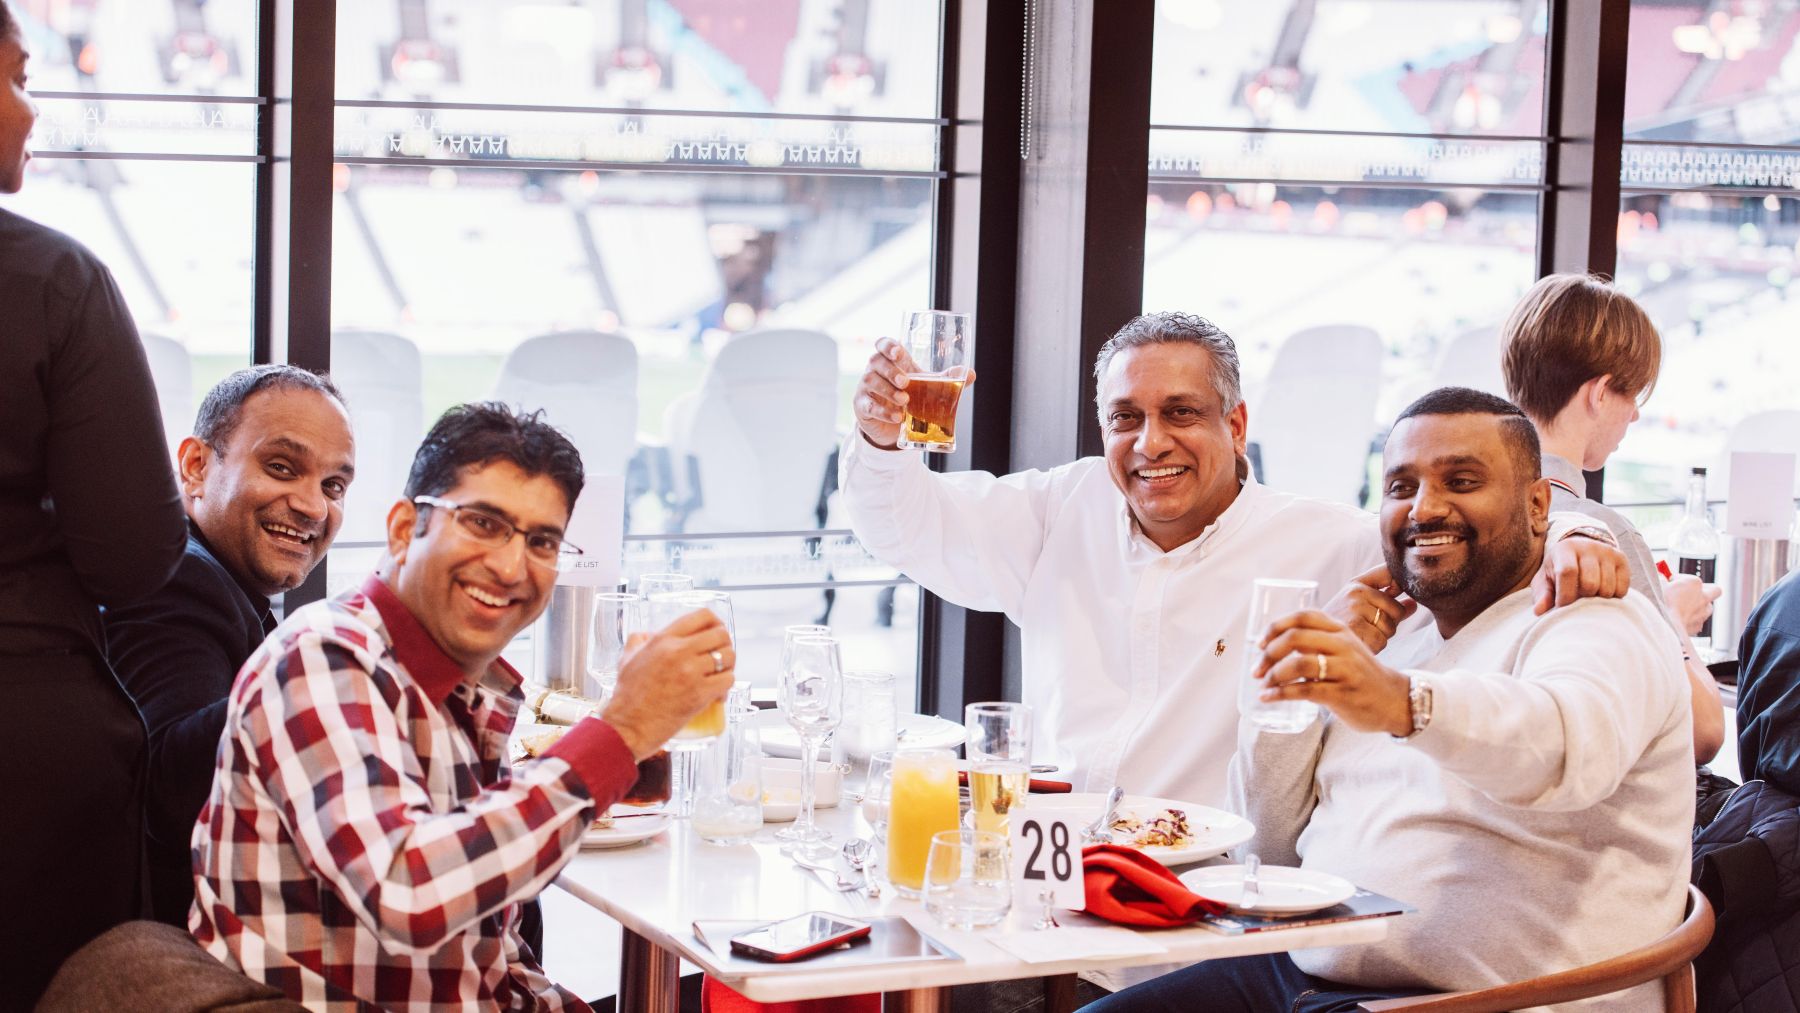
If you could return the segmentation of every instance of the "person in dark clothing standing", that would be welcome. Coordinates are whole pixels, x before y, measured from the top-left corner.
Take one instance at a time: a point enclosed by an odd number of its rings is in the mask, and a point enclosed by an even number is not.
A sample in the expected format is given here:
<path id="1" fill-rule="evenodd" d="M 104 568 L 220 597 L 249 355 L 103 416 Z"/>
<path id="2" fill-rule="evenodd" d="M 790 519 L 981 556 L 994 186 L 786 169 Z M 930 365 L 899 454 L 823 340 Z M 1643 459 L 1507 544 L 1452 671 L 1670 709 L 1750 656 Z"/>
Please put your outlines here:
<path id="1" fill-rule="evenodd" d="M 182 552 L 184 524 L 146 357 L 123 299 L 107 269 L 87 249 L 62 234 L 0 209 L 0 434 L 0 682 L 0 706 L 16 718 L 0 741 L 0 763 L 13 772 L 0 851 L 0 1013 L 29 1009 L 63 959 L 90 939 L 143 910 L 141 769 L 146 735 L 139 714 L 105 663 L 98 606 L 114 607 L 154 592 L 168 580 Z M 27 53 L 20 25 L 0 1 L 0 194 L 20 190 L 35 111 L 26 90 Z"/>
<path id="2" fill-rule="evenodd" d="M 341 523 L 343 501 L 354 474 L 354 447 L 349 416 L 337 389 L 325 378 L 291 365 L 263 365 L 237 371 L 214 387 L 203 400 L 192 435 L 182 441 L 178 454 L 179 481 L 190 524 L 186 549 L 173 579 L 151 598 L 108 611 L 105 620 L 109 654 L 115 671 L 143 713 L 149 734 L 146 816 L 153 917 L 185 929 L 194 892 L 190 837 L 211 785 L 228 693 L 240 666 L 275 627 L 270 597 L 300 585 L 324 557 Z"/>
<path id="3" fill-rule="evenodd" d="M 1790 794 L 1800 796 L 1800 570 L 1791 573 L 1764 594 L 1751 613 L 1740 641 L 1739 664 L 1739 766 L 1745 780 L 1762 780 Z"/>

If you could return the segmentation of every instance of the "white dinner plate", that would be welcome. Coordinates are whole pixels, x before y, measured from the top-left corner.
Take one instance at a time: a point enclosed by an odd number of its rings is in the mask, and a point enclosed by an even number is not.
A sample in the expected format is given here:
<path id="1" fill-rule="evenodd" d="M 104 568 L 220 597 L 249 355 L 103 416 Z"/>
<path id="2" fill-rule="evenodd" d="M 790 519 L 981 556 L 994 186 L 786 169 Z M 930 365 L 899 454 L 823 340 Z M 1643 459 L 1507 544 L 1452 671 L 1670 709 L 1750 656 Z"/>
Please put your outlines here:
<path id="1" fill-rule="evenodd" d="M 1148 818 L 1165 809 L 1183 810 L 1194 837 L 1182 847 L 1155 846 L 1139 847 L 1131 843 L 1122 832 L 1115 831 L 1115 843 L 1134 847 L 1166 866 L 1181 865 L 1216 856 L 1250 839 L 1254 832 L 1252 825 L 1240 816 L 1200 804 L 1145 796 L 1125 795 L 1116 814 Z M 1058 795 L 1036 794 L 1029 796 L 1027 811 L 1070 811 L 1078 830 L 1100 815 L 1106 800 L 1103 793 L 1071 793 Z"/>
<path id="2" fill-rule="evenodd" d="M 617 818 L 611 827 L 604 828 L 592 827 L 583 834 L 580 846 L 583 850 L 619 848 L 637 844 L 656 836 L 666 830 L 670 826 L 671 818 L 666 812 Z"/>
<path id="3" fill-rule="evenodd" d="M 966 733 L 962 725 L 931 715 L 911 714 L 902 716 L 898 722 L 899 739 L 898 748 L 955 748 L 964 742 Z M 799 758 L 801 750 L 799 738 L 778 708 L 761 710 L 751 719 L 759 731 L 763 752 L 769 756 Z"/>
<path id="4" fill-rule="evenodd" d="M 1241 906 L 1245 866 L 1240 865 L 1202 867 L 1181 874 L 1179 878 L 1194 893 L 1244 913 L 1264 915 L 1293 915 L 1309 913 L 1340 904 L 1356 893 L 1356 887 L 1345 879 L 1322 872 L 1282 866 L 1261 866 L 1258 873 L 1259 899 L 1252 907 Z"/>

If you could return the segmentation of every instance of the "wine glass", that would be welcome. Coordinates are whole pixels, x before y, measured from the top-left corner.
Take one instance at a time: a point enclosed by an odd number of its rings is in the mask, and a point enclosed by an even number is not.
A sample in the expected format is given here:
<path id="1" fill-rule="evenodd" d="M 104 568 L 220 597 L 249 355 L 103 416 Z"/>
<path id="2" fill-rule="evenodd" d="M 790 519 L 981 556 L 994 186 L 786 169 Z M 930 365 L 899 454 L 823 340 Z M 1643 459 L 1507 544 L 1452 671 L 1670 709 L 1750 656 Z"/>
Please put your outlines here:
<path id="1" fill-rule="evenodd" d="M 635 622 L 634 612 L 640 599 L 635 593 L 602 592 L 595 595 L 595 612 L 588 661 L 589 683 L 583 687 L 583 695 L 591 699 L 600 700 L 609 696 L 616 683 L 619 671 Z"/>
<path id="2" fill-rule="evenodd" d="M 780 708 L 802 742 L 800 812 L 794 824 L 776 835 L 794 856 L 822 861 L 836 853 L 829 843 L 831 835 L 814 823 L 815 777 L 821 745 L 841 720 L 841 664 L 838 640 L 828 637 L 804 636 L 795 638 L 788 649 L 778 688 Z"/>

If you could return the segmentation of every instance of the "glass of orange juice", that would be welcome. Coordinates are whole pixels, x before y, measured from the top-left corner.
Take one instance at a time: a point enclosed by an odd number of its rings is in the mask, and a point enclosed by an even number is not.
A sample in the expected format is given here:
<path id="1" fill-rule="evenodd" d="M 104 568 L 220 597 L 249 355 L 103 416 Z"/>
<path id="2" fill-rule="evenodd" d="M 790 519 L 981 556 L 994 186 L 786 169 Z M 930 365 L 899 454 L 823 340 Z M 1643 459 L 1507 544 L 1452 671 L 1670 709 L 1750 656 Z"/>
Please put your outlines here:
<path id="1" fill-rule="evenodd" d="M 895 752 L 891 771 L 887 835 L 887 879 L 901 895 L 915 899 L 922 896 L 926 866 L 933 836 L 940 831 L 959 829 L 958 783 L 955 754 L 949 750 L 921 749 Z"/>
<path id="2" fill-rule="evenodd" d="M 722 699 L 707 704 L 684 725 L 665 746 L 674 755 L 672 795 L 668 809 L 677 818 L 690 816 L 693 812 L 699 753 L 726 731 L 726 702 Z M 701 610 L 711 611 L 721 619 L 734 645 L 735 635 L 730 597 L 725 593 L 707 590 L 688 590 L 653 594 L 640 603 L 642 616 L 641 629 L 650 632 L 659 631 L 686 614 Z"/>

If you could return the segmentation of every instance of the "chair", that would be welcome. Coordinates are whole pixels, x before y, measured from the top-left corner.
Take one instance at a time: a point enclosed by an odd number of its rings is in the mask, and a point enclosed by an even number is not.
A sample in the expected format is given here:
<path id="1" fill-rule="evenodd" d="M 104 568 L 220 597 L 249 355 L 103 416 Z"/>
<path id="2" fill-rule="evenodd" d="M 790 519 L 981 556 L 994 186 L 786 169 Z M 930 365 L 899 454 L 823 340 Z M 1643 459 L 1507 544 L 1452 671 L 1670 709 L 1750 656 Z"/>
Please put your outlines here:
<path id="1" fill-rule="evenodd" d="M 185 346 L 178 341 L 159 335 L 144 333 L 141 338 L 157 395 L 165 437 L 173 458 L 182 440 L 192 432 L 196 407 L 194 403 L 191 358 Z"/>
<path id="2" fill-rule="evenodd" d="M 543 409 L 547 421 L 564 431 L 580 451 L 587 475 L 626 475 L 637 446 L 638 410 L 638 356 L 636 346 L 624 336 L 593 331 L 567 331 L 535 336 L 514 347 L 504 361 L 492 395 L 497 399 L 526 410 Z"/>
<path id="3" fill-rule="evenodd" d="M 1459 334 L 1445 346 L 1435 367 L 1431 389 L 1452 386 L 1471 388 L 1503 397 L 1507 397 L 1498 335 L 1493 328 L 1479 328 Z"/>
<path id="4" fill-rule="evenodd" d="M 386 515 L 394 502 L 401 497 L 410 466 L 424 432 L 421 354 L 414 342 L 404 337 L 384 332 L 344 330 L 331 334 L 331 376 L 348 403 L 354 437 L 356 474 L 346 499 L 344 522 L 338 537 L 341 542 L 385 542 Z"/>
<path id="5" fill-rule="evenodd" d="M 1249 439 L 1257 444 L 1261 466 L 1258 479 L 1282 490 L 1345 503 L 1357 503 L 1366 478 L 1376 403 L 1380 390 L 1383 349 L 1379 336 L 1369 328 L 1353 325 L 1329 325 L 1297 331 L 1284 342 L 1256 400 L 1249 405 Z"/>
<path id="6" fill-rule="evenodd" d="M 199 946 L 184 930 L 158 922 L 136 921 L 116 926 L 85 945 L 63 962 L 35 1009 L 37 1013 L 89 1013 L 96 1010 L 155 1010 L 161 1013 L 199 1013 L 203 1011 L 229 1011 L 233 1013 L 304 1013 L 305 1007 L 284 997 L 281 992 L 224 965 Z"/>
<path id="7" fill-rule="evenodd" d="M 667 411 L 665 428 L 675 480 L 679 530 L 712 531 L 796 530 L 818 528 L 820 496 L 828 460 L 837 443 L 838 375 L 836 342 L 826 334 L 803 330 L 770 330 L 742 334 L 727 342 L 707 369 L 698 390 L 677 399 Z"/>
<path id="8" fill-rule="evenodd" d="M 1480 990 L 1420 996 L 1360 1003 L 1360 1008 L 1371 1013 L 1402 1011 L 1422 1013 L 1495 1013 L 1568 1002 L 1617 992 L 1658 979 L 1663 982 L 1663 1010 L 1667 1013 L 1693 1013 L 1696 1004 L 1692 962 L 1710 941 L 1715 926 L 1712 908 L 1698 888 L 1689 885 L 1687 916 L 1678 926 L 1653 943 L 1617 957 L 1575 969 Z"/>

